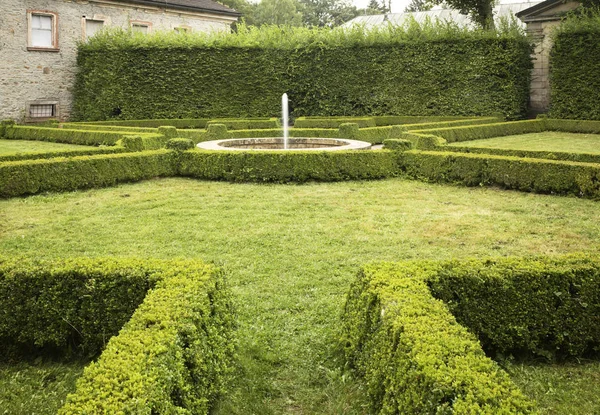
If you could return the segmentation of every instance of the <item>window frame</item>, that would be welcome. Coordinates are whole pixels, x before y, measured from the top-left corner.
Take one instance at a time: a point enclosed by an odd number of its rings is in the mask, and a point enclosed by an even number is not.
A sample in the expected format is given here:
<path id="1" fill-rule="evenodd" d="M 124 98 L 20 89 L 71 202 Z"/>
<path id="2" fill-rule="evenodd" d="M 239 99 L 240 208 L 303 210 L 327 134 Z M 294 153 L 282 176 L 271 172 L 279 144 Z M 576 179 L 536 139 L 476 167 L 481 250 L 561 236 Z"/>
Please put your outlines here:
<path id="1" fill-rule="evenodd" d="M 191 33 L 192 31 L 192 27 L 188 25 L 179 25 L 181 26 L 177 26 L 173 27 L 173 30 L 178 33 Z"/>
<path id="2" fill-rule="evenodd" d="M 39 122 L 45 122 L 49 120 L 60 119 L 60 108 L 58 100 L 33 100 L 31 101 L 27 101 L 26 108 L 27 113 L 26 114 L 26 121 L 30 123 Z M 54 115 L 47 117 L 31 117 L 31 107 L 38 105 L 53 105 L 53 111 Z"/>
<path id="3" fill-rule="evenodd" d="M 82 16 L 81 24 L 82 32 L 82 41 L 86 41 L 88 37 L 87 34 L 87 21 L 94 21 L 103 22 L 103 28 L 110 25 L 110 18 L 106 16 L 102 15 L 95 15 L 90 17 L 86 16 Z"/>
<path id="4" fill-rule="evenodd" d="M 152 30 L 152 22 L 139 20 L 130 20 L 129 22 L 129 26 L 132 31 L 134 27 L 134 26 L 147 27 L 147 31 L 146 34 L 150 33 Z"/>
<path id="5" fill-rule="evenodd" d="M 27 35 L 27 51 L 38 51 L 59 52 L 58 19 L 58 13 L 53 11 L 28 9 L 27 12 L 27 26 L 28 30 Z M 32 17 L 35 15 L 51 17 L 52 21 L 52 28 L 51 32 L 52 38 L 52 46 L 48 47 L 40 46 L 34 46 L 32 43 Z"/>

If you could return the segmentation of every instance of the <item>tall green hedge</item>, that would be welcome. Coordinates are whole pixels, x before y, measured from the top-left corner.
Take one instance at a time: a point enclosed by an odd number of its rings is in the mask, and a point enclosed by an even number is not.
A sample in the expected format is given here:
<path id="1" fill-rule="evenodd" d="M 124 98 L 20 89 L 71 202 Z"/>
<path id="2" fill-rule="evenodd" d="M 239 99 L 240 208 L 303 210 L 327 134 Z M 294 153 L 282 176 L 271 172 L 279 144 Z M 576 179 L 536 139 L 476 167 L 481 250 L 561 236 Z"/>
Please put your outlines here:
<path id="1" fill-rule="evenodd" d="M 266 42 L 259 35 L 233 34 L 214 39 L 157 35 L 144 38 L 119 32 L 100 35 L 79 47 L 77 79 L 73 115 L 78 120 L 221 117 L 279 117 L 281 93 L 288 92 L 292 116 L 355 116 L 397 114 L 410 115 L 454 115 L 463 116 L 501 114 L 510 118 L 522 117 L 526 112 L 531 64 L 529 43 L 523 36 L 515 33 L 470 32 L 458 29 L 435 28 L 429 33 L 422 29 L 387 28 L 385 33 L 359 32 L 355 29 L 333 31 L 297 29 L 297 33 L 281 29 L 265 28 L 273 36 Z"/>
<path id="2" fill-rule="evenodd" d="M 554 44 L 550 56 L 551 70 L 550 74 L 551 92 L 551 101 L 550 116 L 558 118 L 600 120 L 600 13 L 589 17 L 573 17 L 562 24 L 554 37 Z"/>

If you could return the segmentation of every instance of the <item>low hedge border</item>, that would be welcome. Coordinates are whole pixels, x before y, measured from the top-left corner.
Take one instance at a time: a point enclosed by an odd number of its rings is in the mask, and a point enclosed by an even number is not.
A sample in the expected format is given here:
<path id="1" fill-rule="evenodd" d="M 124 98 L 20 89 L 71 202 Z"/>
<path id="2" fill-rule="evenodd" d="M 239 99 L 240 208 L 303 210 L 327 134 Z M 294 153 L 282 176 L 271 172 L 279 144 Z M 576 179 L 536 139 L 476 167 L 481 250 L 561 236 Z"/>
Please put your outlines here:
<path id="1" fill-rule="evenodd" d="M 68 397 L 66 405 L 58 412 L 62 414 L 101 413 L 156 413 L 205 414 L 226 383 L 231 372 L 235 343 L 231 294 L 225 284 L 222 272 L 214 266 L 195 261 L 170 261 L 127 259 L 96 259 L 80 258 L 38 261 L 21 258 L 0 258 L 0 314 L 0 337 L 3 347 L 29 345 L 32 349 L 50 345 L 59 348 L 73 347 L 77 355 L 95 355 L 108 344 L 98 361 L 87 367 L 78 382 L 76 392 Z"/>
<path id="2" fill-rule="evenodd" d="M 314 128 L 337 129 L 342 123 L 354 123 L 358 124 L 360 128 L 373 127 L 377 126 L 375 119 L 371 117 L 331 117 L 327 118 L 303 117 L 298 117 L 294 123 L 294 128 Z"/>
<path id="3" fill-rule="evenodd" d="M 106 145 L 111 146 L 116 145 L 117 141 L 120 140 L 125 133 L 124 132 L 104 131 L 96 131 L 76 130 L 53 128 L 49 128 L 25 126 L 13 126 L 6 128 L 5 135 L 5 139 L 14 139 L 43 141 L 87 145 Z"/>
<path id="4" fill-rule="evenodd" d="M 121 145 L 125 147 L 128 151 L 134 151 L 155 150 L 159 149 L 164 148 L 169 139 L 170 138 L 162 134 L 148 134 L 144 135 L 127 135 L 117 142 L 117 145 Z"/>
<path id="5" fill-rule="evenodd" d="M 265 118 L 243 119 L 224 118 L 220 119 L 212 119 L 208 122 L 207 126 L 211 124 L 222 124 L 226 125 L 228 130 L 239 130 L 260 129 L 264 129 L 281 128 L 279 121 L 275 118 Z"/>
<path id="6" fill-rule="evenodd" d="M 156 284 L 157 278 L 139 260 L 75 259 L 40 261 L 23 258 L 0 258 L 0 344 L 3 350 L 23 354 L 40 355 L 48 354 L 69 357 L 76 356 L 93 357 L 103 349 L 109 338 L 116 334 L 142 302 L 148 290 Z"/>
<path id="7" fill-rule="evenodd" d="M 202 118 L 200 119 L 161 119 L 139 120 L 119 120 L 97 121 L 87 121 L 79 123 L 68 123 L 69 125 L 74 124 L 87 125 L 110 126 L 140 127 L 143 128 L 157 128 L 161 126 L 173 126 L 179 129 L 204 129 L 210 119 L 206 118 Z"/>
<path id="8" fill-rule="evenodd" d="M 22 126 L 11 126 L 6 128 L 4 138 L 8 139 L 23 140 L 32 140 L 74 144 L 87 145 L 96 145 L 113 146 L 118 144 L 119 140 L 128 135 L 132 135 L 132 132 L 122 131 L 96 131 L 40 127 Z M 136 133 L 135 135 L 147 138 L 149 140 L 159 140 L 161 135 L 156 133 Z"/>
<path id="9" fill-rule="evenodd" d="M 412 150 L 397 153 L 401 171 L 407 176 L 428 181 L 457 183 L 468 186 L 495 185 L 505 188 L 529 192 L 573 195 L 592 198 L 600 198 L 600 164 L 584 163 L 475 154 L 435 151 L 426 151 Z"/>
<path id="10" fill-rule="evenodd" d="M 88 188 L 110 186 L 122 182 L 135 181 L 157 177 L 172 176 L 176 175 L 177 171 L 173 152 L 168 150 L 158 150 L 141 152 L 36 160 L 18 161 L 0 163 L 0 197 L 12 197 L 48 191 L 69 191 Z"/>
<path id="11" fill-rule="evenodd" d="M 72 130 L 100 131 L 115 131 L 132 134 L 139 133 L 157 133 L 157 127 L 136 127 L 117 125 L 113 125 L 80 123 L 60 123 L 60 128 Z"/>
<path id="12" fill-rule="evenodd" d="M 524 414 L 535 413 L 533 405 L 517 388 L 495 362 L 486 357 L 475 336 L 457 322 L 444 303 L 431 295 L 426 280 L 437 272 L 439 264 L 425 262 L 387 263 L 364 266 L 350 289 L 344 311 L 342 325 L 342 342 L 348 366 L 365 378 L 372 414 L 499 414 Z"/>
<path id="13" fill-rule="evenodd" d="M 469 125 L 445 128 L 410 129 L 411 133 L 428 134 L 440 136 L 449 142 L 459 142 L 513 135 L 550 131 L 561 131 L 566 132 L 596 134 L 600 133 L 600 121 L 574 120 L 563 120 L 543 118 L 533 120 L 517 121 L 500 123 L 477 125 Z"/>
<path id="14" fill-rule="evenodd" d="M 234 324 L 230 294 L 225 288 L 222 274 L 215 266 L 189 261 L 165 261 L 153 270 L 160 279 L 117 336 L 111 339 L 98 361 L 89 365 L 77 383 L 77 392 L 68 396 L 66 405 L 58 411 L 60 415 L 100 413 L 208 414 L 218 396 L 224 392 L 227 381 L 232 372 L 235 343 L 233 334 Z"/>
<path id="15" fill-rule="evenodd" d="M 504 258 L 484 260 L 448 261 L 427 281 L 433 296 L 444 301 L 458 321 L 476 334 L 487 351 L 505 356 L 524 354 L 528 357 L 532 355 L 543 356 L 550 360 L 585 356 L 600 351 L 600 257 L 579 254 L 559 257 L 515 258 Z"/>
<path id="16" fill-rule="evenodd" d="M 480 117 L 478 118 L 470 118 L 458 120 L 442 121 L 433 122 L 416 124 L 403 124 L 403 128 L 404 127 L 409 130 L 418 130 L 438 128 L 445 128 L 462 126 L 475 125 L 496 123 L 505 121 L 502 117 Z"/>
<path id="17" fill-rule="evenodd" d="M 558 160 L 589 163 L 600 163 L 600 154 L 576 153 L 545 151 L 521 150 L 515 150 L 495 148 L 473 147 L 463 147 L 452 145 L 454 146 L 445 147 L 444 150 L 463 153 L 484 154 L 506 156 L 525 158 L 535 158 L 553 160 Z"/>
<path id="18" fill-rule="evenodd" d="M 471 119 L 475 117 L 469 116 L 395 116 L 375 116 L 371 117 L 375 120 L 377 126 L 386 126 L 408 124 L 435 123 L 440 122 L 455 121 Z"/>
<path id="19" fill-rule="evenodd" d="M 296 120 L 294 124 L 294 128 L 339 128 L 340 125 L 346 123 L 357 123 L 360 129 L 367 128 L 375 128 L 377 127 L 386 129 L 394 125 L 401 125 L 410 130 L 418 130 L 430 128 L 444 128 L 456 126 L 469 125 L 486 124 L 505 121 L 500 117 L 487 117 L 467 118 L 444 120 L 428 120 L 424 118 L 416 117 L 412 123 L 398 122 L 395 124 L 389 123 L 394 121 L 394 117 L 373 117 L 363 118 L 357 117 L 335 118 L 328 118 L 318 119 L 301 117 Z M 397 117 L 399 121 L 406 121 L 407 117 Z"/>
<path id="20" fill-rule="evenodd" d="M 292 182 L 378 179 L 395 176 L 398 169 L 395 153 L 387 150 L 373 151 L 289 152 L 276 152 L 256 151 L 248 152 L 191 150 L 181 153 L 179 174 L 183 176 L 209 180 L 220 180 L 236 182 L 266 182 L 283 183 Z"/>
<path id="21" fill-rule="evenodd" d="M 70 157 L 91 155 L 110 154 L 121 153 L 129 151 L 125 147 L 119 146 L 113 146 L 109 147 L 100 147 L 95 149 L 77 150 L 51 151 L 42 152 L 20 153 L 5 155 L 0 156 L 0 163 L 10 161 L 12 161 L 46 159 L 61 157 Z"/>
<path id="22" fill-rule="evenodd" d="M 540 132 L 548 130 L 545 120 L 530 120 L 478 125 L 471 125 L 454 127 L 442 128 L 414 129 L 410 131 L 413 133 L 435 135 L 440 136 L 450 143 L 454 142 L 467 141 L 504 136 Z"/>

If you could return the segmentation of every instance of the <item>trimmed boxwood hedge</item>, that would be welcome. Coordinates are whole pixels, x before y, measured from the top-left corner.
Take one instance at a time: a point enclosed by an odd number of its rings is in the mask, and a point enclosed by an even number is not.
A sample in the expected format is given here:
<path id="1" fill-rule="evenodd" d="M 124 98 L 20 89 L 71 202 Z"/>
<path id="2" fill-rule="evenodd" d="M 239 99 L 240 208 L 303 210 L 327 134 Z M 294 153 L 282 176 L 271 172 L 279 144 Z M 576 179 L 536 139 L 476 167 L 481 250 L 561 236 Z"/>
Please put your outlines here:
<path id="1" fill-rule="evenodd" d="M 80 150 L 76 149 L 69 150 L 36 152 L 20 153 L 4 155 L 0 155 L 0 163 L 10 161 L 46 159 L 61 157 L 70 157 L 91 155 L 110 154 L 120 153 L 129 151 L 125 147 L 119 146 L 113 146 L 109 147 L 101 147 L 93 149 L 84 149 Z"/>
<path id="2" fill-rule="evenodd" d="M 176 175 L 177 170 L 173 152 L 168 150 L 157 150 L 141 152 L 51 159 L 19 161 L 0 163 L 0 197 L 12 197 L 48 191 L 69 191 L 87 188 L 109 186 L 122 182 Z"/>
<path id="3" fill-rule="evenodd" d="M 508 258 L 481 260 L 453 261 L 446 262 L 428 281 L 433 296 L 444 301 L 457 320 L 476 334 L 487 351 L 504 355 L 532 354 L 544 356 L 550 359 L 585 356 L 600 351 L 600 258 L 596 256 L 571 255 L 566 257 Z"/>
<path id="4" fill-rule="evenodd" d="M 457 183 L 469 186 L 496 185 L 505 188 L 538 193 L 566 194 L 594 198 L 600 198 L 600 164 L 583 163 L 489 155 L 473 154 L 439 151 L 412 151 L 398 153 L 400 168 L 407 176 L 428 181 Z"/>
<path id="5" fill-rule="evenodd" d="M 385 126 L 407 124 L 436 123 L 439 122 L 458 121 L 468 119 L 472 119 L 471 117 L 451 116 L 409 116 L 387 115 L 380 116 L 375 116 L 371 117 L 375 120 L 377 126 Z"/>
<path id="6" fill-rule="evenodd" d="M 67 123 L 68 126 L 75 124 L 84 125 L 107 126 L 119 126 L 135 128 L 157 128 L 161 126 L 173 126 L 179 129 L 204 129 L 210 119 L 207 118 L 193 119 L 187 118 L 189 119 L 157 119 L 135 120 L 125 120 L 115 119 L 108 121 L 91 121 L 80 123 Z"/>
<path id="7" fill-rule="evenodd" d="M 50 128 L 23 126 L 12 126 L 6 128 L 5 134 L 4 138 L 11 139 L 33 140 L 85 145 L 106 145 L 111 146 L 116 144 L 126 132 L 104 131 L 70 130 L 71 129 Z"/>
<path id="8" fill-rule="evenodd" d="M 342 123 L 356 123 L 360 128 L 373 127 L 377 126 L 374 118 L 370 117 L 330 117 L 326 118 L 310 117 L 298 117 L 294 123 L 294 128 L 333 128 L 337 129 Z"/>
<path id="9" fill-rule="evenodd" d="M 82 123 L 61 123 L 60 125 L 62 129 L 76 130 L 99 131 L 115 131 L 132 134 L 141 133 L 158 133 L 157 127 L 136 127 L 120 125 L 116 122 L 110 124 Z"/>
<path id="10" fill-rule="evenodd" d="M 143 269 L 141 261 L 133 260 L 125 261 L 77 259 L 46 261 L 34 261 L 23 258 L 0 258 L 0 348 L 14 352 L 37 354 L 45 352 L 67 356 L 93 356 L 100 352 L 110 338 L 117 333 L 143 300 L 148 290 L 155 285 L 156 279 L 148 270 Z"/>
<path id="11" fill-rule="evenodd" d="M 0 258 L 0 340 L 3 351 L 8 347 L 26 348 L 38 354 L 51 348 L 86 356 L 95 355 L 108 344 L 98 360 L 87 367 L 78 382 L 76 391 L 69 396 L 59 414 L 105 413 L 207 414 L 232 373 L 232 362 L 235 346 L 232 300 L 221 271 L 214 266 L 195 261 L 169 261 L 126 259 L 93 259 L 81 258 L 35 261 L 23 258 Z"/>
<path id="12" fill-rule="evenodd" d="M 412 129 L 411 132 L 422 134 L 436 135 L 442 137 L 448 142 L 453 142 L 466 141 L 496 137 L 511 135 L 523 134 L 537 132 L 542 132 L 548 130 L 545 120 L 540 119 L 538 120 L 530 120 L 500 123 L 477 125 L 470 125 L 444 128 Z"/>
<path id="13" fill-rule="evenodd" d="M 544 118 L 540 118 L 535 120 L 531 120 L 475 125 L 466 125 L 455 127 L 429 128 L 425 129 L 417 128 L 409 128 L 411 133 L 436 135 L 441 137 L 450 142 L 456 142 L 467 141 L 497 137 L 549 131 L 560 131 L 578 133 L 596 134 L 600 133 L 600 121 L 580 120 L 564 120 Z"/>
<path id="14" fill-rule="evenodd" d="M 225 288 L 222 273 L 214 266 L 192 261 L 166 261 L 161 263 L 151 262 L 148 267 L 153 276 L 159 280 L 117 336 L 111 339 L 98 361 L 89 365 L 77 383 L 76 392 L 68 396 L 66 405 L 58 411 L 60 415 L 89 413 L 208 414 L 217 397 L 224 392 L 224 387 L 233 369 L 232 361 L 235 348 L 233 332 L 234 324 L 230 294 Z"/>
<path id="15" fill-rule="evenodd" d="M 480 154 L 486 154 L 506 156 L 525 158 L 536 158 L 554 160 L 559 160 L 579 162 L 590 163 L 600 163 L 600 154 L 584 153 L 573 153 L 552 151 L 530 150 L 516 150 L 495 148 L 473 147 L 462 147 L 453 145 L 444 149 L 447 150 L 458 152 Z"/>
<path id="16" fill-rule="evenodd" d="M 211 180 L 223 180 L 237 182 L 273 182 L 278 183 L 316 181 L 328 181 L 378 179 L 394 176 L 398 170 L 395 153 L 386 150 L 376 151 L 331 151 L 327 152 L 261 151 L 242 152 L 232 151 L 205 151 L 194 150 L 181 153 L 179 175 Z"/>
<path id="17" fill-rule="evenodd" d="M 365 379 L 371 405 L 370 414 L 522 414 L 535 413 L 533 405 L 518 389 L 496 363 L 486 357 L 475 336 L 457 322 L 443 302 L 432 297 L 426 281 L 434 275 L 441 266 L 428 262 L 385 263 L 364 266 L 349 291 L 342 321 L 342 342 L 348 366 Z"/>
<path id="18" fill-rule="evenodd" d="M 279 121 L 275 118 L 258 118 L 250 119 L 228 118 L 217 119 L 213 119 L 208 122 L 207 126 L 211 124 L 222 124 L 226 126 L 230 130 L 239 130 L 258 129 L 281 128 Z"/>

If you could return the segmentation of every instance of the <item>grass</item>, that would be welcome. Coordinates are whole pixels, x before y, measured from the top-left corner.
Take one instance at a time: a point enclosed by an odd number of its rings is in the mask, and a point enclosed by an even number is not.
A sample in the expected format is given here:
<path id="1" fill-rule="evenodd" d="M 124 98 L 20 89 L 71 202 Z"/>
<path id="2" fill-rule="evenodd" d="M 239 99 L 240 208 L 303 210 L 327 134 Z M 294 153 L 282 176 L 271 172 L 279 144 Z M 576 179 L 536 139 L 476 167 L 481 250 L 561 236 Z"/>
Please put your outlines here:
<path id="1" fill-rule="evenodd" d="M 62 363 L 38 361 L 40 362 L 14 364 L 0 363 L 0 414 L 5 415 L 25 414 L 46 415 L 54 415 L 63 404 L 68 393 L 72 393 L 75 389 L 75 381 L 82 373 L 85 363 L 81 362 Z"/>
<path id="2" fill-rule="evenodd" d="M 600 135 L 594 134 L 583 134 L 560 132 L 552 132 L 533 133 L 476 140 L 449 144 L 450 146 L 505 149 L 536 151 L 549 151 L 579 153 L 596 154 L 600 154 Z"/>
<path id="3" fill-rule="evenodd" d="M 79 150 L 92 149 L 96 147 L 79 145 L 55 143 L 51 142 L 22 140 L 10 140 L 0 139 L 0 156 L 17 154 L 41 152 L 61 151 L 70 150 Z"/>
<path id="4" fill-rule="evenodd" d="M 0 201 L 0 253 L 49 257 L 76 256 L 133 256 L 166 258 L 185 257 L 217 262 L 225 268 L 237 299 L 240 330 L 240 375 L 217 409 L 215 414 L 367 414 L 362 384 L 341 371 L 334 354 L 341 310 L 347 290 L 361 264 L 373 261 L 430 258 L 434 259 L 539 254 L 555 254 L 579 251 L 600 252 L 600 226 L 597 201 L 519 193 L 488 188 L 453 187 L 396 179 L 382 181 L 295 185 L 230 184 L 170 178 L 83 192 L 43 195 Z"/>
<path id="5" fill-rule="evenodd" d="M 591 415 L 600 413 L 600 361 L 585 361 L 576 363 L 556 364 L 537 364 L 531 363 L 523 364 L 511 363 L 503 365 L 512 379 L 526 395 L 537 402 L 542 415 L 585 414 Z"/>

